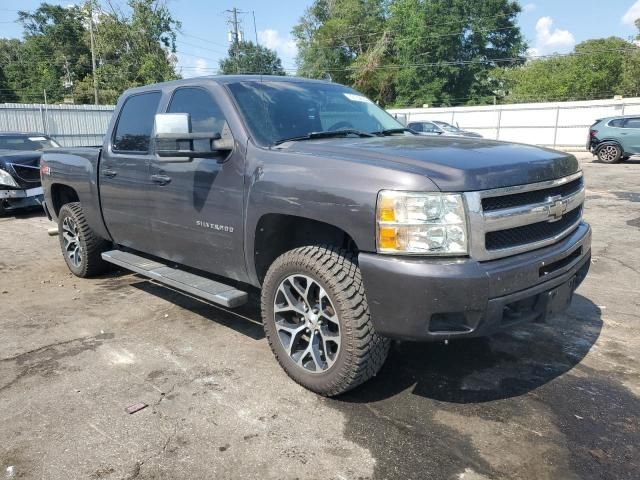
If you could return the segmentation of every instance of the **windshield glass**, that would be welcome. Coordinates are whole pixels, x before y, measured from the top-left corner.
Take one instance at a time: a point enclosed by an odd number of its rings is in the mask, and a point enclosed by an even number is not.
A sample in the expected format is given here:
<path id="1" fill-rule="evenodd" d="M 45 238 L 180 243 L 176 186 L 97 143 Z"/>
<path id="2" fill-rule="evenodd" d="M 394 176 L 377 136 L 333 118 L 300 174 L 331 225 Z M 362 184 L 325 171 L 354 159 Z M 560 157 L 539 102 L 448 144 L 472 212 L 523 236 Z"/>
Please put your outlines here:
<path id="1" fill-rule="evenodd" d="M 56 148 L 60 146 L 57 143 L 48 137 L 40 136 L 12 135 L 0 135 L 0 149 L 15 150 L 28 151 L 41 150 L 47 148 Z"/>
<path id="2" fill-rule="evenodd" d="M 229 88 L 237 103 L 251 133 L 258 143 L 265 145 L 272 145 L 282 140 L 309 135 L 309 133 L 352 129 L 367 133 L 404 127 L 390 115 L 361 94 L 349 88 L 336 84 L 325 84 L 312 82 L 248 81 L 229 84 Z"/>
<path id="3" fill-rule="evenodd" d="M 458 132 L 462 130 L 458 128 L 445 122 L 436 121 L 433 123 L 435 123 L 441 128 L 446 131 L 453 132 Z"/>

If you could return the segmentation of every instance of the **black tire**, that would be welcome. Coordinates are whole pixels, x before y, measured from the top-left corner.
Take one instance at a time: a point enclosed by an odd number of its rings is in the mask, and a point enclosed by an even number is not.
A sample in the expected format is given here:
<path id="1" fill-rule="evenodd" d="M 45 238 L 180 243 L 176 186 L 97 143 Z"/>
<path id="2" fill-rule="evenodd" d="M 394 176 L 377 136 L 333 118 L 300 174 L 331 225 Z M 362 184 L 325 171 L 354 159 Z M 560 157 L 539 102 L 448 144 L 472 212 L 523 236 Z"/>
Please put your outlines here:
<path id="1" fill-rule="evenodd" d="M 304 387 L 321 395 L 334 396 L 345 392 L 365 382 L 378 373 L 388 355 L 390 340 L 377 334 L 372 325 L 357 258 L 353 253 L 335 247 L 307 246 L 289 251 L 277 258 L 270 267 L 263 282 L 261 301 L 264 330 L 274 355 L 287 374 L 295 381 Z M 324 294 L 319 294 L 320 319 L 324 312 L 322 296 L 332 310 L 335 324 L 339 324 L 339 346 L 330 366 L 327 360 L 327 344 L 321 339 L 318 344 L 324 346 L 320 357 L 328 368 L 311 373 L 287 352 L 278 328 L 282 328 L 281 317 L 277 326 L 274 312 L 277 295 L 283 295 L 281 288 L 289 279 L 299 277 L 311 279 Z M 290 336 L 290 350 L 298 333 Z M 305 321 L 300 316 L 298 325 L 303 325 Z M 302 331 L 299 338 L 304 342 L 305 335 Z M 318 332 L 313 332 L 307 337 L 312 338 Z M 311 313 L 310 301 L 306 308 Z M 315 326 L 317 331 L 324 328 Z M 310 339 L 306 345 L 313 344 Z"/>
<path id="2" fill-rule="evenodd" d="M 68 267 L 73 274 L 79 277 L 86 278 L 101 274 L 108 270 L 111 265 L 101 259 L 101 253 L 109 249 L 110 243 L 95 235 L 89 226 L 84 215 L 81 205 L 77 202 L 65 204 L 61 209 L 58 216 L 58 235 L 63 256 Z M 74 230 L 76 238 L 75 243 L 69 243 L 71 237 L 68 233 L 71 226 L 75 226 Z"/>
<path id="3" fill-rule="evenodd" d="M 621 147 L 618 145 L 613 143 L 609 143 L 604 145 L 598 149 L 597 154 L 599 160 L 604 163 L 611 164 L 616 163 L 620 161 L 623 153 Z"/>

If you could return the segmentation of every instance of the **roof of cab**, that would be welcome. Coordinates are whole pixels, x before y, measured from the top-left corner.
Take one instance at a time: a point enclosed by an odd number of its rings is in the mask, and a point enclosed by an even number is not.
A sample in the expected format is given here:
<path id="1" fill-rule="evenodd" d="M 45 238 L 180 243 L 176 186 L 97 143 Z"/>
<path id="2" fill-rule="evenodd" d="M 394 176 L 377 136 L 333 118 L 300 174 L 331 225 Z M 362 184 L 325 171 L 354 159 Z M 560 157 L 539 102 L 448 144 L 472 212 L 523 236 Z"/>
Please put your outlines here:
<path id="1" fill-rule="evenodd" d="M 336 84 L 328 81 L 312 79 L 301 77 L 273 75 L 210 75 L 208 76 L 193 77 L 189 78 L 157 83 L 133 88 L 126 90 L 124 94 L 136 93 L 151 90 L 161 90 L 167 88 L 174 88 L 181 85 L 193 85 L 194 81 L 206 81 L 215 82 L 221 84 L 230 84 L 244 82 L 280 82 L 297 83 L 299 82 L 325 84 Z"/>

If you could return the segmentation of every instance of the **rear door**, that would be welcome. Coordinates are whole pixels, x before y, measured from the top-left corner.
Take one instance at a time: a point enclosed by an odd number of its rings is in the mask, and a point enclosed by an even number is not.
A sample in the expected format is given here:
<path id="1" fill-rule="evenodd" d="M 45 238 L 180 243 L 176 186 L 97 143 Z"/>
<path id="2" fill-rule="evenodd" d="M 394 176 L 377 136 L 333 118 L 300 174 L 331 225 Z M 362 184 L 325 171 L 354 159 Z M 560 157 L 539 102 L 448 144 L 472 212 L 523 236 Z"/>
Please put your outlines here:
<path id="1" fill-rule="evenodd" d="M 636 154 L 640 154 L 640 117 L 631 117 L 626 120 L 621 131 L 623 134 L 623 145 L 625 153 Z"/>
<path id="2" fill-rule="evenodd" d="M 244 155 L 235 147 L 231 153 L 222 153 L 219 158 L 195 158 L 189 162 L 162 162 L 155 158 L 151 166 L 151 176 L 153 183 L 150 193 L 152 204 L 151 226 L 154 234 L 156 255 L 182 264 L 231 278 L 245 278 L 245 269 L 237 267 L 244 264 L 243 233 L 243 215 Z M 233 138 L 225 114 L 209 89 L 197 86 L 184 86 L 174 91 L 167 107 L 167 113 L 189 113 L 193 133 L 220 133 L 223 139 Z M 197 140 L 194 146 L 197 150 L 209 149 L 208 140 Z"/>
<path id="3" fill-rule="evenodd" d="M 131 95 L 124 100 L 111 140 L 103 150 L 98 173 L 101 203 L 102 210 L 106 226 L 115 242 L 124 246 L 149 253 L 153 250 L 153 239 L 150 233 L 150 224 L 151 206 L 149 192 L 151 184 L 149 174 L 151 156 L 150 151 L 154 117 L 161 99 L 161 93 L 156 91 Z"/>

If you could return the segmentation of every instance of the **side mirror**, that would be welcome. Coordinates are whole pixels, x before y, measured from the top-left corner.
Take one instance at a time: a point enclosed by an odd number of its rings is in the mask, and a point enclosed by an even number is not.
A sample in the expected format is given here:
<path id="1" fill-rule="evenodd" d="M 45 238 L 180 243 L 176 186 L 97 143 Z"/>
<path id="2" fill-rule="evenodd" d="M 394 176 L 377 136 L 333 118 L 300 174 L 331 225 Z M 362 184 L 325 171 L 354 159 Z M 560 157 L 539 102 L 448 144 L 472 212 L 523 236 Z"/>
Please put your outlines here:
<path id="1" fill-rule="evenodd" d="M 192 133 L 190 115 L 186 113 L 163 113 L 155 115 L 155 151 L 161 162 L 188 162 L 196 158 L 217 158 L 220 162 L 222 152 L 233 150 L 233 139 L 222 139 L 221 133 Z M 209 147 L 208 149 L 195 148 L 194 140 L 206 140 Z"/>

